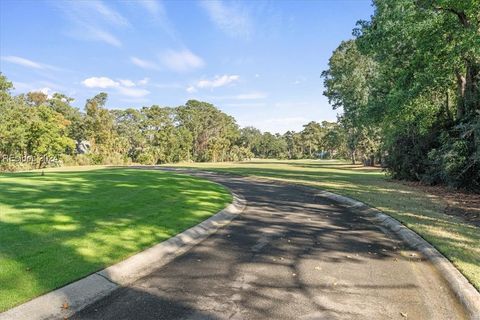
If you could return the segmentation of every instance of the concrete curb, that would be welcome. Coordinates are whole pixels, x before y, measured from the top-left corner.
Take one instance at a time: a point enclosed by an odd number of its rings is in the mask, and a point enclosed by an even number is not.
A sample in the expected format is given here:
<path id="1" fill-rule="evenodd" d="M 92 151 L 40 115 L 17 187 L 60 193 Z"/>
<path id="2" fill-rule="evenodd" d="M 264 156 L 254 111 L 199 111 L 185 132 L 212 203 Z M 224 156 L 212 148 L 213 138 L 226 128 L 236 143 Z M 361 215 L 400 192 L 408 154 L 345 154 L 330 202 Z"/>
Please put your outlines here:
<path id="1" fill-rule="evenodd" d="M 413 248 L 421 252 L 434 266 L 440 273 L 447 282 L 453 292 L 468 314 L 471 320 L 480 320 L 480 293 L 476 289 L 454 265 L 434 247 L 415 232 L 404 225 L 399 221 L 377 209 L 373 208 L 362 202 L 348 197 L 311 187 L 293 183 L 277 180 L 245 176 L 245 178 L 268 183 L 276 183 L 293 186 L 301 190 L 314 194 L 314 196 L 323 197 L 334 201 L 347 207 L 356 209 L 362 214 L 370 218 L 373 223 L 384 227 L 398 235 L 403 241 Z M 209 171 L 194 170 L 198 172 L 207 172 L 213 174 L 220 174 Z M 237 175 L 227 173 L 225 175 L 235 176 Z"/>
<path id="2" fill-rule="evenodd" d="M 239 214 L 243 212 L 246 206 L 246 201 L 241 195 L 233 193 L 233 202 L 224 209 L 197 225 L 165 241 L 120 262 L 56 290 L 48 293 L 0 314 L 0 320 L 8 320 L 63 319 L 70 316 L 91 304 L 110 294 L 117 289 L 145 276 L 162 266 L 168 263 L 176 257 L 184 253 L 230 222 Z"/>
<path id="3" fill-rule="evenodd" d="M 330 192 L 302 186 L 297 186 L 303 189 L 313 193 L 317 196 L 327 198 L 334 201 L 354 209 L 371 218 L 374 223 L 382 226 L 390 230 L 396 234 L 405 242 L 412 247 L 419 251 L 428 259 L 441 274 L 447 282 L 457 298 L 466 310 L 471 320 L 480 320 L 480 294 L 473 286 L 458 270 L 453 264 L 434 247 L 415 232 L 405 226 L 399 221 L 377 209 L 371 207 L 362 202 Z"/>

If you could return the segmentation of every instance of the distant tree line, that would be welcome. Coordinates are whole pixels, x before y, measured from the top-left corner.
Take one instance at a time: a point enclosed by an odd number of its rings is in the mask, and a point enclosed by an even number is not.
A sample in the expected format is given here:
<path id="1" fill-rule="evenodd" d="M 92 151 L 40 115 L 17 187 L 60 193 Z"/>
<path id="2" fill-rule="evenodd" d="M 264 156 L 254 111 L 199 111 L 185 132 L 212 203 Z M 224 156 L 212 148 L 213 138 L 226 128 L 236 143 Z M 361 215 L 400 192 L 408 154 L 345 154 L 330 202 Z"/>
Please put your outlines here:
<path id="1" fill-rule="evenodd" d="M 334 108 L 344 108 L 339 123 L 346 129 L 348 146 L 354 161 L 356 148 L 366 148 L 372 160 L 381 155 L 389 173 L 395 178 L 422 181 L 433 184 L 445 184 L 453 186 L 480 190 L 480 2 L 476 0 L 374 0 L 374 14 L 369 21 L 359 21 L 353 33 L 355 38 L 341 43 L 330 58 L 329 67 L 323 74 L 327 96 Z"/>
<path id="2" fill-rule="evenodd" d="M 62 94 L 56 93 L 50 96 L 40 92 L 32 92 L 15 96 L 10 93 L 13 87 L 6 77 L 0 74 L 0 168 L 4 170 L 25 169 L 31 167 L 40 168 L 53 165 L 123 164 L 127 163 L 158 164 L 186 161 L 238 161 L 253 158 L 271 158 L 290 159 L 313 158 L 341 158 L 347 156 L 346 137 L 343 127 L 336 123 L 325 121 L 321 123 L 313 122 L 306 124 L 301 132 L 288 132 L 282 135 L 261 131 L 253 127 L 239 128 L 234 118 L 224 113 L 211 104 L 190 99 L 185 105 L 174 108 L 156 106 L 121 110 L 104 108 L 108 98 L 106 93 L 101 93 L 87 100 L 83 112 L 71 105 L 73 99 Z M 30 162 L 10 160 L 21 159 L 26 155 L 32 158 Z M 48 159 L 58 158 L 60 163 L 50 163 Z"/>

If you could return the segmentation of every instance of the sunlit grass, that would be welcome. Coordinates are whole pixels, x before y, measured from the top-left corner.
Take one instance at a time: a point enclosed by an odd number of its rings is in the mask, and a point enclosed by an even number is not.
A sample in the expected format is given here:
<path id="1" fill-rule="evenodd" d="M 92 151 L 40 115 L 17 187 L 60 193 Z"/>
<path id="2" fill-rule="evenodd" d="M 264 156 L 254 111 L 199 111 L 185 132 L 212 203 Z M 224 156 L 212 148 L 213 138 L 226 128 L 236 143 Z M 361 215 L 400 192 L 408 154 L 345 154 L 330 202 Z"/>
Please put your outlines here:
<path id="1" fill-rule="evenodd" d="M 352 165 L 342 161 L 333 161 L 301 160 L 291 161 L 256 160 L 234 163 L 218 163 L 178 164 L 184 167 L 192 167 L 215 171 L 286 181 L 320 188 L 357 199 L 381 210 L 397 219 L 407 226 L 415 231 L 432 244 L 449 259 L 470 281 L 480 291 L 480 230 L 472 225 L 465 223 L 461 219 L 443 214 L 445 205 L 440 199 L 409 186 L 388 179 L 382 171 L 378 169 Z"/>
<path id="2" fill-rule="evenodd" d="M 8 308 L 94 272 L 166 239 L 196 224 L 225 207 L 232 200 L 229 192 L 222 186 L 193 177 L 160 171 L 124 169 L 101 169 L 96 168 L 76 170 L 46 171 L 43 177 L 40 172 L 0 174 L 0 312 Z"/>

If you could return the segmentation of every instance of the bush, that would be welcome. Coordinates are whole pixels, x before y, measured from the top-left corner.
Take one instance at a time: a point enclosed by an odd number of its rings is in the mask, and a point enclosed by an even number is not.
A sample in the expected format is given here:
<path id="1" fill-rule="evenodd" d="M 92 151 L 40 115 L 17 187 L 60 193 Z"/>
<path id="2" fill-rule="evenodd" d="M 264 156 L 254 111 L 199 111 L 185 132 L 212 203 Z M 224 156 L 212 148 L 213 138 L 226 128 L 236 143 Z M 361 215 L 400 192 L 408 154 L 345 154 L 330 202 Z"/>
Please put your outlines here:
<path id="1" fill-rule="evenodd" d="M 415 180 L 430 184 L 443 184 L 453 188 L 460 188 L 474 190 L 480 190 L 480 118 L 473 122 L 459 125 L 446 129 L 435 125 L 424 133 L 419 130 L 412 130 L 400 133 L 396 132 L 390 144 L 387 144 L 387 154 L 386 159 L 387 170 L 394 179 Z"/>
<path id="2" fill-rule="evenodd" d="M 432 184 L 445 184 L 454 188 L 460 188 L 476 190 L 480 190 L 480 146 L 474 131 L 470 130 L 465 131 L 465 127 L 460 131 L 458 127 L 451 130 L 450 134 L 445 133 L 440 136 L 441 147 L 431 150 L 428 155 L 429 165 L 427 172 L 424 176 L 423 181 Z M 469 132 L 472 134 L 464 134 Z"/>
<path id="3" fill-rule="evenodd" d="M 421 180 L 423 175 L 425 174 L 428 166 L 428 154 L 438 143 L 434 133 L 421 134 L 419 130 L 414 129 L 407 132 L 397 134 L 393 140 L 388 144 L 386 146 L 386 151 L 385 164 L 387 168 L 387 172 L 394 178 L 404 180 Z"/>

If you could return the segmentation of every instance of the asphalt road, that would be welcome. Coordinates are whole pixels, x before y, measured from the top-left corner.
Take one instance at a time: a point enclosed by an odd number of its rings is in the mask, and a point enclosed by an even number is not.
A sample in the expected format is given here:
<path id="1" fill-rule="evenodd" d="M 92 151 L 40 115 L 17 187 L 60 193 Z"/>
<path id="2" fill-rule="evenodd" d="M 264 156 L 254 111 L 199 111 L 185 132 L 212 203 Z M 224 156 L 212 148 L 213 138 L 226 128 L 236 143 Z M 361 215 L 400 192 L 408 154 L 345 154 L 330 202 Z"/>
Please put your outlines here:
<path id="1" fill-rule="evenodd" d="M 245 211 L 227 226 L 186 253 L 142 279 L 117 291 L 75 315 L 73 319 L 302 319 L 453 319 L 466 319 L 465 315 L 444 281 L 428 261 L 422 258 L 420 253 L 410 249 L 395 236 L 381 229 L 355 211 L 314 195 L 295 186 L 262 182 L 251 179 L 206 174 L 207 178 L 221 183 L 245 197 L 248 203 Z"/>

